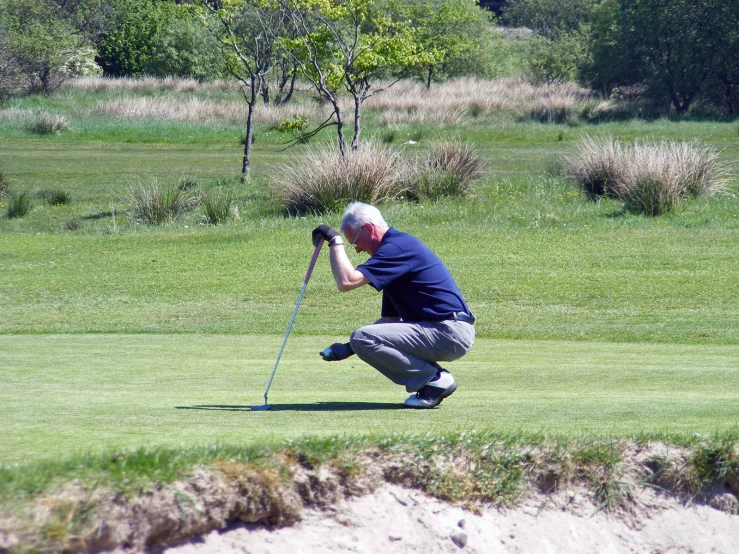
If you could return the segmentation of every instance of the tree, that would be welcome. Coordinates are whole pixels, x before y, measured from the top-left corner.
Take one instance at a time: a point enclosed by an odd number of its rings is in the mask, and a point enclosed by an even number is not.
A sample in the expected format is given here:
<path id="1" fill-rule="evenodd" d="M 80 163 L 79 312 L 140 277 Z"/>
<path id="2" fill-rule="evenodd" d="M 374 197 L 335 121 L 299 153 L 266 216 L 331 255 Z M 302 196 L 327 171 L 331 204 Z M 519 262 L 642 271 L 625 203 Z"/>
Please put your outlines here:
<path id="1" fill-rule="evenodd" d="M 144 76 L 148 64 L 152 58 L 155 40 L 171 21 L 180 16 L 181 8 L 172 0 L 111 0 L 113 8 L 107 30 L 101 34 L 97 42 L 98 61 L 107 76 Z"/>
<path id="2" fill-rule="evenodd" d="M 250 175 L 250 160 L 253 137 L 253 115 L 256 103 L 260 93 L 263 89 L 266 76 L 275 63 L 274 53 L 277 41 L 281 36 L 287 17 L 286 11 L 278 4 L 269 0 L 202 0 L 202 21 L 218 40 L 221 45 L 226 64 L 226 71 L 241 83 L 243 94 L 247 104 L 247 115 L 245 145 L 242 161 L 242 179 L 247 180 Z"/>
<path id="3" fill-rule="evenodd" d="M 424 50 L 432 55 L 427 64 L 417 69 L 417 76 L 430 88 L 432 81 L 456 76 L 469 75 L 491 76 L 495 74 L 497 62 L 495 55 L 502 50 L 502 39 L 492 26 L 493 18 L 492 13 L 479 7 L 476 0 L 390 0 L 384 8 L 391 13 L 396 20 L 409 21 L 416 34 L 416 38 Z"/>
<path id="4" fill-rule="evenodd" d="M 312 133 L 328 125 L 336 125 L 340 154 L 345 155 L 344 121 L 339 102 L 340 94 L 347 92 L 353 99 L 354 130 L 350 146 L 353 151 L 358 147 L 361 130 L 361 107 L 365 100 L 384 89 L 373 89 L 374 83 L 384 73 L 392 72 L 400 77 L 432 61 L 435 54 L 424 50 L 413 29 L 405 22 L 395 21 L 376 6 L 373 0 L 281 0 L 289 14 L 296 34 L 295 38 L 281 40 L 284 50 L 293 57 L 301 72 L 313 85 L 318 94 L 333 107 L 332 115 Z"/>
<path id="5" fill-rule="evenodd" d="M 538 35 L 553 40 L 563 33 L 570 33 L 589 23 L 592 15 L 592 11 L 597 2 L 596 0 L 510 0 L 502 12 L 502 19 L 507 25 L 528 27 Z"/>
<path id="6" fill-rule="evenodd" d="M 555 39 L 549 39 L 539 36 L 534 36 L 529 42 L 524 61 L 529 78 L 536 83 L 550 84 L 577 81 L 580 68 L 587 64 L 589 54 L 586 44 L 586 36 L 580 30 L 559 34 Z"/>
<path id="7" fill-rule="evenodd" d="M 646 85 L 648 95 L 657 101 L 669 103 L 677 113 L 686 113 L 694 102 L 704 91 L 705 84 L 718 67 L 726 48 L 725 41 L 728 26 L 739 24 L 734 14 L 733 22 L 721 8 L 727 0 L 606 0 L 599 9 L 592 28 L 593 62 L 589 70 L 594 84 L 609 89 L 613 86 L 638 83 Z"/>
<path id="8" fill-rule="evenodd" d="M 14 80 L 21 79 L 25 81 L 25 92 L 40 92 L 48 94 L 57 89 L 69 75 L 65 64 L 75 55 L 78 42 L 74 29 L 65 18 L 59 16 L 57 6 L 43 0 L 6 0 L 0 9 L 0 19 L 2 26 L 2 35 L 0 45 L 4 53 L 3 74 Z"/>

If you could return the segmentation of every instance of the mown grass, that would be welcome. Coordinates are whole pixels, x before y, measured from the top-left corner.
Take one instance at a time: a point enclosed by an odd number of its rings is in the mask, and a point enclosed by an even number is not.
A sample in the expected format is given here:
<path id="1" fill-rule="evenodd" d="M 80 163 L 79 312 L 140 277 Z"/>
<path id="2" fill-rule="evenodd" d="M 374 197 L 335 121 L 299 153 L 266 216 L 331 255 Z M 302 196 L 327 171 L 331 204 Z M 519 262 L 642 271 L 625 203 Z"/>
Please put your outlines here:
<path id="1" fill-rule="evenodd" d="M 141 334 L 131 335 L 0 335 L 3 384 L 0 394 L 3 410 L 3 437 L 0 460 L 8 463 L 117 449 L 197 447 L 222 443 L 258 445 L 311 436 L 391 434 L 399 429 L 409 433 L 445 433 L 467 429 L 483 431 L 628 436 L 638 433 L 709 434 L 736 428 L 739 406 L 738 346 L 499 340 L 480 339 L 465 358 L 450 365 L 461 389 L 438 409 L 424 413 L 401 409 L 407 394 L 354 357 L 342 363 L 324 363 L 317 352 L 343 335 L 290 336 L 269 394 L 270 412 L 249 412 L 250 407 L 260 404 L 282 337 L 275 335 L 187 335 Z M 305 330 L 306 321 L 301 312 L 294 325 Z"/>
<path id="2" fill-rule="evenodd" d="M 252 159 L 253 180 L 243 185 L 239 179 L 243 127 L 235 124 L 91 116 L 94 106 L 124 93 L 111 90 L 67 90 L 48 98 L 30 97 L 0 112 L 0 161 L 9 192 L 64 190 L 74 201 L 60 206 L 37 202 L 24 218 L 0 218 L 0 349 L 2 422 L 0 499 L 39 492 L 56 479 L 111 483 L 133 492 L 149 481 L 180 479 L 196 464 L 224 458 L 256 462 L 270 448 L 296 448 L 296 458 L 327 460 L 337 452 L 373 441 L 384 448 L 409 449 L 420 456 L 445 446 L 463 430 L 480 432 L 468 459 L 483 461 L 482 444 L 492 435 L 511 444 L 577 440 L 567 451 L 576 464 L 596 464 L 607 478 L 615 462 L 611 439 L 637 436 L 686 444 L 711 436 L 697 452 L 690 483 L 720 479 L 737 468 L 726 447 L 736 442 L 739 341 L 739 268 L 735 261 L 739 238 L 739 131 L 735 122 L 640 121 L 552 124 L 484 110 L 441 125 L 405 120 L 390 124 L 368 108 L 364 137 L 394 135 L 391 144 L 411 156 L 435 139 L 474 143 L 488 171 L 468 198 L 388 203 L 381 208 L 389 223 L 420 236 L 447 262 L 477 317 L 478 342 L 468 356 L 451 365 L 461 389 L 438 409 L 422 413 L 397 409 L 406 395 L 355 358 L 340 364 L 322 363 L 317 352 L 378 315 L 379 294 L 363 289 L 343 295 L 336 292 L 324 252 L 314 272 L 270 393 L 271 413 L 249 413 L 248 407 L 262 403 L 262 396 L 312 251 L 309 232 L 321 220 L 338 227 L 340 214 L 285 218 L 268 191 L 275 167 L 309 151 L 304 144 L 283 152 L 284 134 L 260 123 Z M 595 202 L 561 177 L 561 161 L 585 134 L 620 139 L 701 140 L 714 146 L 731 171 L 727 195 L 682 201 L 671 214 L 650 218 L 630 213 L 614 198 Z M 138 224 L 123 199 L 131 183 L 156 181 L 166 188 L 188 180 L 207 194 L 231 194 L 240 217 L 209 226 L 199 209 L 158 227 Z M 482 481 L 488 489 L 511 495 L 521 477 L 522 461 L 514 457 L 485 467 L 467 483 L 436 475 L 433 494 L 458 501 Z M 60 135 L 31 135 L 13 109 L 66 115 L 69 127 Z M 221 103 L 240 99 L 235 91 L 213 89 L 187 94 Z M 617 494 L 608 478 L 594 482 L 606 499 Z M 165 97 L 169 93 L 153 85 L 134 94 Z M 334 139 L 329 129 L 313 141 L 326 145 Z M 355 264 L 366 259 L 349 251 Z"/>

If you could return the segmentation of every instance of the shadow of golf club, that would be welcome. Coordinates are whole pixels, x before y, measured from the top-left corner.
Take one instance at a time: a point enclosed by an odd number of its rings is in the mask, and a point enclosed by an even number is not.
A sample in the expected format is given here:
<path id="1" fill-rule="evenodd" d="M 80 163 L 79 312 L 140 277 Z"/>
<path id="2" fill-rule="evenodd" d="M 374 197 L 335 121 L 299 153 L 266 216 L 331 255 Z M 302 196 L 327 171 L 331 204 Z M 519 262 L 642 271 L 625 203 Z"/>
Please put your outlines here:
<path id="1" fill-rule="evenodd" d="M 392 410 L 403 409 L 403 405 L 396 403 L 343 402 L 317 402 L 319 403 L 301 404 L 270 404 L 271 411 L 356 411 L 379 410 Z M 195 405 L 193 406 L 176 406 L 176 409 L 193 410 L 238 411 L 242 411 L 247 412 L 252 411 L 252 406 L 238 405 Z"/>

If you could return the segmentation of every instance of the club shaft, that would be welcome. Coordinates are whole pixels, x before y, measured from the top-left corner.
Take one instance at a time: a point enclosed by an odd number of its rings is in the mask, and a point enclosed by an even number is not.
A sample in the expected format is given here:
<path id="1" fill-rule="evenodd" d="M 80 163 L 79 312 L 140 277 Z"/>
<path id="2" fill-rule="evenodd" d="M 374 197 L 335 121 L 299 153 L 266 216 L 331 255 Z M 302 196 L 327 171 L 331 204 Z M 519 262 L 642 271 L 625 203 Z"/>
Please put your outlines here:
<path id="1" fill-rule="evenodd" d="M 319 254 L 324 241 L 321 239 L 316 246 L 297 301 L 295 306 L 278 354 L 277 358 L 268 382 L 264 395 L 265 405 L 267 405 L 268 399 L 268 393 L 272 383 L 280 360 L 283 352 L 292 327 L 296 317 L 309 280 L 316 263 Z"/>

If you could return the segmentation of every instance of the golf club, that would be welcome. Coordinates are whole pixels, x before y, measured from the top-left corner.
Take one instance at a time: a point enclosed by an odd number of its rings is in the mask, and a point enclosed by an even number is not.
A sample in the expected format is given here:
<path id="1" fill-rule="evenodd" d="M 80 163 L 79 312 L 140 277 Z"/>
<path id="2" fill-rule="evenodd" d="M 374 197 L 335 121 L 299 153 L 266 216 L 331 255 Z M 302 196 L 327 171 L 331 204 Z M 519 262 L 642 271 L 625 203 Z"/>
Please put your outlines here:
<path id="1" fill-rule="evenodd" d="M 318 242 L 316 246 L 313 254 L 305 277 L 304 282 L 294 309 L 284 338 L 281 346 L 264 394 L 264 405 L 251 407 L 251 411 L 265 411 L 271 408 L 268 403 L 268 393 L 275 375 L 279 362 L 296 316 L 305 291 L 316 262 L 324 241 L 322 237 Z"/>

